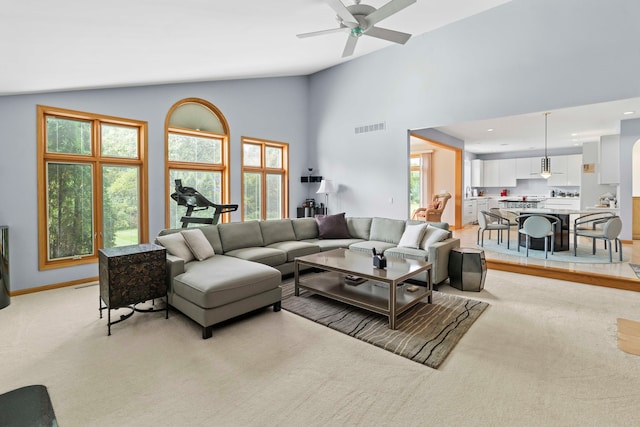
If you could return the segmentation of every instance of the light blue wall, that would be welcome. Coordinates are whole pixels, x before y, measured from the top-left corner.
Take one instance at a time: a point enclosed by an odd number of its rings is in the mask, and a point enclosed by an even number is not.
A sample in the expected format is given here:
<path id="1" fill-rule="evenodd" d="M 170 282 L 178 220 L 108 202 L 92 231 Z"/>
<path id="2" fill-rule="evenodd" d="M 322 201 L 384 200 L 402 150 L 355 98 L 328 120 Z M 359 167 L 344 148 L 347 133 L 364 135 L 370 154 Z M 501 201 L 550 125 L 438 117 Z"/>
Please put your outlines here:
<path id="1" fill-rule="evenodd" d="M 337 195 L 335 203 L 350 215 L 380 215 L 403 218 L 408 216 L 407 169 L 408 157 L 407 130 L 442 126 L 457 123 L 563 108 L 640 96 L 640 53 L 639 49 L 640 29 L 636 19 L 640 14 L 640 2 L 632 0 L 589 1 L 579 0 L 515 0 L 499 7 L 412 39 L 404 46 L 393 46 L 311 76 L 311 92 L 310 131 L 312 147 L 323 174 L 341 184 L 343 191 Z M 388 129 L 384 132 L 354 135 L 354 126 L 385 121 Z"/>
<path id="2" fill-rule="evenodd" d="M 37 204 L 36 109 L 37 104 L 147 121 L 149 134 L 148 141 L 150 235 L 152 239 L 164 225 L 164 191 L 164 121 L 169 108 L 178 100 L 189 97 L 197 97 L 210 101 L 222 111 L 230 125 L 232 203 L 240 203 L 240 140 L 242 136 L 260 138 L 289 143 L 291 172 L 290 191 L 290 214 L 295 217 L 295 207 L 306 198 L 306 189 L 300 183 L 299 176 L 306 175 L 308 152 L 307 136 L 308 98 L 308 77 L 278 78 L 155 86 L 0 97 L 0 126 L 3 130 L 0 149 L 0 223 L 10 225 L 11 291 L 82 279 L 97 276 L 97 264 L 43 271 L 38 271 Z M 232 215 L 234 220 L 240 220 L 240 211 Z"/>

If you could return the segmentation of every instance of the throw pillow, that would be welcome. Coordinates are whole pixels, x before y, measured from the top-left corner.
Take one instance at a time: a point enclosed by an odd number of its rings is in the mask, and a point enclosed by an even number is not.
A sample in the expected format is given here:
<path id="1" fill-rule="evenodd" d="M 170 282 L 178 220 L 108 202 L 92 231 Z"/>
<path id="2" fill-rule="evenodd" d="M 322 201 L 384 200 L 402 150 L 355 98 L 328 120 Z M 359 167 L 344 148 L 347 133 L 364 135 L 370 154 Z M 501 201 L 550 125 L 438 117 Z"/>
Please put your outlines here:
<path id="1" fill-rule="evenodd" d="M 420 246 L 421 249 L 428 250 L 430 245 L 447 239 L 449 235 L 449 231 L 435 227 L 430 224 L 427 226 L 425 234 Z"/>
<path id="2" fill-rule="evenodd" d="M 348 228 L 344 212 L 339 214 L 329 215 L 316 215 L 315 218 L 318 226 L 319 238 L 323 239 L 334 238 L 351 238 Z"/>
<path id="3" fill-rule="evenodd" d="M 160 236 L 157 236 L 157 240 L 161 245 L 165 247 L 170 254 L 178 257 L 182 259 L 186 262 L 192 261 L 194 258 L 193 254 L 187 245 L 181 233 L 177 232 Z"/>
<path id="4" fill-rule="evenodd" d="M 403 234 L 398 244 L 398 247 L 405 247 L 418 249 L 422 241 L 427 228 L 427 224 L 419 224 L 415 225 L 407 225 Z"/>
<path id="5" fill-rule="evenodd" d="M 202 231 L 197 228 L 180 231 L 188 247 L 199 262 L 215 255 L 214 249 Z"/>

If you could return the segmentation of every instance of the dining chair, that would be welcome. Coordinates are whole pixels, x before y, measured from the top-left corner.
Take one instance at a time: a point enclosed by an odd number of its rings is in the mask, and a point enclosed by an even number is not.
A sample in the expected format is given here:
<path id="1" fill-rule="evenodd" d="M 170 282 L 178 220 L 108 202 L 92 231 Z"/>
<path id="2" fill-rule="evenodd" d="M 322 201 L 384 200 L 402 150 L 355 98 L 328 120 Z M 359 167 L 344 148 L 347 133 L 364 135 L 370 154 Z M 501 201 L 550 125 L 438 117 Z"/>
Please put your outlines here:
<path id="1" fill-rule="evenodd" d="M 574 225 L 574 256 L 577 256 L 577 240 L 579 236 L 590 238 L 592 239 L 592 254 L 595 255 L 596 251 L 596 240 L 599 239 L 603 240 L 608 244 L 609 258 L 609 262 L 612 263 L 612 244 L 614 244 L 616 249 L 619 253 L 619 258 L 622 262 L 622 249 L 620 241 L 618 237 L 622 228 L 622 222 L 619 216 L 613 216 L 603 221 L 602 219 L 593 218 L 589 221 L 596 223 L 596 220 L 601 227 L 588 227 L 589 219 L 583 219 L 580 225 L 583 227 L 576 230 Z M 620 247 L 619 252 L 618 247 Z"/>
<path id="2" fill-rule="evenodd" d="M 478 214 L 478 221 L 479 227 L 477 233 L 477 244 L 483 247 L 484 243 L 484 235 L 485 231 L 489 231 L 489 239 L 491 239 L 491 231 L 496 230 L 498 234 L 497 239 L 497 243 L 500 244 L 501 239 L 503 242 L 503 231 L 507 230 L 507 249 L 509 249 L 510 241 L 510 232 L 511 224 L 508 219 L 488 211 L 480 211 Z"/>
<path id="3" fill-rule="evenodd" d="M 531 238 L 544 238 L 544 243 L 545 259 L 548 258 L 548 247 L 550 246 L 551 252 L 553 255 L 555 247 L 555 230 L 558 222 L 558 218 L 549 215 L 535 214 L 518 215 L 518 220 L 524 220 L 522 227 L 517 231 L 525 236 L 526 255 L 528 258 Z M 519 253 L 520 245 L 518 240 L 518 251 Z"/>

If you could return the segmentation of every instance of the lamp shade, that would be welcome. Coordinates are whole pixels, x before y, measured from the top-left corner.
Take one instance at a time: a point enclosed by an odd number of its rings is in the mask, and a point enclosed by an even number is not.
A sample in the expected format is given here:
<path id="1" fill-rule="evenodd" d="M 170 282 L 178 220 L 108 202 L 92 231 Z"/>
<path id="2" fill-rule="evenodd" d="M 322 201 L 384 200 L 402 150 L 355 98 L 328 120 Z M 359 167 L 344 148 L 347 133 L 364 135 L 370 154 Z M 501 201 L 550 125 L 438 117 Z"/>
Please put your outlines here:
<path id="1" fill-rule="evenodd" d="M 335 189 L 332 180 L 327 180 L 323 179 L 316 193 L 319 194 L 327 194 L 334 193 Z"/>

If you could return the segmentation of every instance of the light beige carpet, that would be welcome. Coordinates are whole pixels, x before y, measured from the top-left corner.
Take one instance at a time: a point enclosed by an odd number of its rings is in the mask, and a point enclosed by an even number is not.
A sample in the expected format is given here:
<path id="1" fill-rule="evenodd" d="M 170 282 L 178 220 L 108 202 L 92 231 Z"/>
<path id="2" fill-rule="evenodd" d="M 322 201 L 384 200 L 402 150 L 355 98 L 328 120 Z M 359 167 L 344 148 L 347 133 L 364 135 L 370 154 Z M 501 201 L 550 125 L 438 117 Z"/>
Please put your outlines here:
<path id="1" fill-rule="evenodd" d="M 68 288 L 14 297 L 10 306 L 0 311 L 0 394 L 29 384 L 46 384 L 60 426 L 346 426 L 635 426 L 639 419 L 640 357 L 618 350 L 616 318 L 639 319 L 640 294 L 489 270 L 483 292 L 466 294 L 444 285 L 439 290 L 491 303 L 437 371 L 425 367 L 282 310 L 274 314 L 270 309 L 214 329 L 212 339 L 202 340 L 199 326 L 172 311 L 166 321 L 163 313 L 136 315 L 112 327 L 112 336 L 107 337 L 106 319 L 98 319 L 98 287 Z"/>

